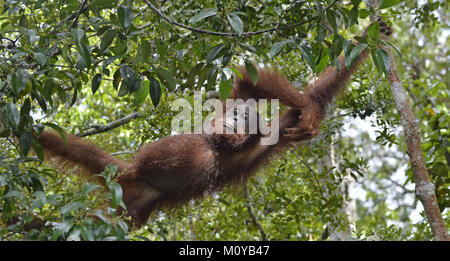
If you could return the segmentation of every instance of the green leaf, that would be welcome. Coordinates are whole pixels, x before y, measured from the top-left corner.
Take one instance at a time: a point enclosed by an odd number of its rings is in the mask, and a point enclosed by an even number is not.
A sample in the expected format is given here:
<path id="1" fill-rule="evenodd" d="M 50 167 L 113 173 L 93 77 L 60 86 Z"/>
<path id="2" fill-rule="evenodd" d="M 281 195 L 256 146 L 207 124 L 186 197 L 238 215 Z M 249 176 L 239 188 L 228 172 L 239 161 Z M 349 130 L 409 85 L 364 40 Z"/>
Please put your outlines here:
<path id="1" fill-rule="evenodd" d="M 326 12 L 327 18 L 328 21 L 330 25 L 333 29 L 333 32 L 337 32 L 336 15 L 333 11 L 330 10 Z"/>
<path id="2" fill-rule="evenodd" d="M 322 55 L 320 60 L 316 67 L 317 69 L 317 73 L 319 73 L 323 71 L 327 66 L 327 63 L 329 59 L 329 57 L 328 53 L 326 53 Z"/>
<path id="3" fill-rule="evenodd" d="M 223 44 L 219 44 L 215 46 L 214 46 L 211 50 L 207 55 L 206 59 L 206 63 L 210 63 L 211 62 L 220 56 L 221 56 L 222 52 L 224 49 L 225 45 Z"/>
<path id="4" fill-rule="evenodd" d="M 53 123 L 47 123 L 49 122 L 43 124 L 50 127 L 53 129 L 59 134 L 66 144 L 67 144 L 68 140 L 67 141 L 67 136 L 63 129 L 59 126 L 58 125 Z"/>
<path id="5" fill-rule="evenodd" d="M 17 128 L 18 124 L 19 126 L 20 118 L 20 114 L 14 103 L 7 103 L 5 106 L 5 116 L 7 120 L 8 120 L 12 127 Z"/>
<path id="6" fill-rule="evenodd" d="M 113 29 L 108 31 L 102 36 L 101 40 L 100 49 L 100 53 L 103 53 L 112 43 L 117 33 L 117 30 Z"/>
<path id="7" fill-rule="evenodd" d="M 36 91 L 33 91 L 31 94 L 32 98 L 34 98 L 38 103 L 41 108 L 44 112 L 47 112 L 47 106 L 45 101 L 43 97 L 39 95 Z"/>
<path id="8" fill-rule="evenodd" d="M 66 99 L 67 99 L 65 90 L 60 87 L 58 87 L 57 90 L 58 96 L 62 103 L 64 104 L 66 103 Z"/>
<path id="9" fill-rule="evenodd" d="M 156 71 L 160 79 L 168 89 L 171 92 L 175 90 L 176 86 L 176 80 L 172 73 L 168 70 L 162 68 L 158 68 Z"/>
<path id="10" fill-rule="evenodd" d="M 194 85 L 195 81 L 195 77 L 200 73 L 204 65 L 204 63 L 198 63 L 190 70 L 188 78 L 186 82 L 186 86 L 189 88 Z"/>
<path id="11" fill-rule="evenodd" d="M 139 45 L 138 48 L 136 57 L 136 61 L 145 63 L 149 62 L 150 55 L 151 51 L 151 46 L 150 42 L 146 40 L 142 40 Z"/>
<path id="12" fill-rule="evenodd" d="M 24 87 L 23 81 L 22 78 L 23 78 L 21 74 L 18 72 L 14 73 L 13 72 L 11 79 L 11 91 L 12 91 L 14 95 L 19 96 L 22 91 Z"/>
<path id="13" fill-rule="evenodd" d="M 29 117 L 31 108 L 31 103 L 29 98 L 26 98 L 20 110 L 20 121 L 27 119 Z"/>
<path id="14" fill-rule="evenodd" d="M 354 36 L 354 39 L 359 43 L 367 43 L 368 42 L 366 38 L 358 36 Z"/>
<path id="15" fill-rule="evenodd" d="M 149 81 L 147 80 L 143 80 L 145 81 L 141 81 L 139 88 L 136 90 L 135 94 L 134 105 L 137 106 L 143 102 L 149 94 Z"/>
<path id="16" fill-rule="evenodd" d="M 55 83 L 53 79 L 49 78 L 47 78 L 44 83 L 44 84 L 43 88 L 42 93 L 46 100 L 50 100 L 53 93 L 53 91 L 55 87 Z"/>
<path id="17" fill-rule="evenodd" d="M 379 74 L 383 73 L 383 69 L 381 65 L 378 61 L 376 57 L 376 49 L 372 49 L 371 52 L 373 62 L 376 67 Z"/>
<path id="18" fill-rule="evenodd" d="M 47 202 L 46 195 L 41 191 L 37 191 L 33 193 L 33 196 L 37 199 L 42 203 L 45 204 Z"/>
<path id="19" fill-rule="evenodd" d="M 72 28 L 70 32 L 76 43 L 79 44 L 81 41 L 84 35 L 85 31 L 81 29 L 78 29 Z"/>
<path id="20" fill-rule="evenodd" d="M 95 75 L 92 80 L 92 86 L 91 84 L 92 93 L 95 94 L 95 93 L 98 89 L 102 81 L 102 75 L 99 73 Z"/>
<path id="21" fill-rule="evenodd" d="M 360 9 L 359 13 L 359 17 L 362 19 L 363 19 L 367 18 L 370 14 L 370 11 L 366 9 Z"/>
<path id="22" fill-rule="evenodd" d="M 140 83 L 139 79 L 134 70 L 130 67 L 124 64 L 120 66 L 120 73 L 122 77 L 122 82 L 121 87 L 119 90 L 119 96 L 122 96 L 127 94 L 128 92 L 137 90 L 138 86 L 139 87 L 138 83 Z"/>
<path id="23" fill-rule="evenodd" d="M 85 206 L 83 202 L 77 201 L 66 204 L 62 207 L 61 207 L 60 211 L 61 215 L 64 215 L 73 211 L 75 211 Z"/>
<path id="24" fill-rule="evenodd" d="M 89 47 L 83 43 L 80 43 L 79 46 L 79 53 L 77 61 L 77 67 L 80 69 L 89 68 L 92 62 L 92 60 L 90 54 Z"/>
<path id="25" fill-rule="evenodd" d="M 284 42 L 278 42 L 272 45 L 270 52 L 271 57 L 273 58 L 279 54 L 282 50 L 286 44 L 286 42 L 282 41 Z"/>
<path id="26" fill-rule="evenodd" d="M 380 35 L 380 25 L 378 21 L 376 21 L 368 28 L 367 35 L 368 35 L 374 39 L 378 39 Z"/>
<path id="27" fill-rule="evenodd" d="M 402 0 L 383 0 L 380 5 L 379 9 L 383 9 L 391 7 L 396 5 L 402 2 Z"/>
<path id="28" fill-rule="evenodd" d="M 29 43 L 32 44 L 39 41 L 40 39 L 40 37 L 34 29 L 25 29 L 24 32 L 24 34 Z"/>
<path id="29" fill-rule="evenodd" d="M 42 147 L 39 143 L 34 137 L 32 140 L 32 145 L 36 154 L 37 154 L 40 161 L 43 161 L 44 159 L 44 152 Z"/>
<path id="30" fill-rule="evenodd" d="M 45 54 L 38 52 L 36 53 L 35 54 L 35 58 L 39 64 L 40 66 L 44 66 L 46 63 L 46 58 Z"/>
<path id="31" fill-rule="evenodd" d="M 133 18 L 132 8 L 129 6 L 120 5 L 117 10 L 118 14 L 119 25 L 121 26 L 126 33 L 128 32 L 132 24 Z"/>
<path id="32" fill-rule="evenodd" d="M 251 52 L 256 53 L 257 51 L 257 50 L 253 45 L 246 43 L 240 43 L 239 45 L 246 50 L 250 51 Z"/>
<path id="33" fill-rule="evenodd" d="M 117 69 L 113 75 L 113 87 L 116 91 L 117 90 L 122 79 L 121 72 L 120 74 L 120 69 L 121 68 Z"/>
<path id="34" fill-rule="evenodd" d="M 108 69 L 106 68 L 113 62 L 119 58 L 120 57 L 114 56 L 110 57 L 107 58 L 107 59 L 103 61 L 102 70 Z"/>
<path id="35" fill-rule="evenodd" d="M 120 68 L 120 73 L 123 79 L 123 81 L 134 81 L 136 78 L 136 74 L 134 70 L 130 67 L 124 64 L 122 64 Z"/>
<path id="36" fill-rule="evenodd" d="M 91 192 L 97 189 L 102 187 L 102 186 L 88 182 L 85 182 L 83 185 L 82 189 L 82 193 L 85 197 L 86 196 Z"/>
<path id="37" fill-rule="evenodd" d="M 350 10 L 349 17 L 349 26 L 351 26 L 355 24 L 357 22 L 358 18 L 358 8 L 359 7 L 355 6 Z"/>
<path id="38" fill-rule="evenodd" d="M 396 51 L 399 56 L 400 59 L 402 59 L 402 54 L 399 48 L 393 44 L 388 41 L 380 40 L 383 44 L 391 46 Z"/>
<path id="39" fill-rule="evenodd" d="M 219 87 L 219 97 L 222 99 L 227 99 L 232 90 L 232 84 L 231 80 L 227 80 L 225 81 L 221 81 Z"/>
<path id="40" fill-rule="evenodd" d="M 70 107 L 75 103 L 77 99 L 78 91 L 76 86 L 74 86 L 73 89 L 74 91 L 71 102 L 70 101 L 69 107 Z"/>
<path id="41" fill-rule="evenodd" d="M 13 190 L 11 191 L 10 191 L 3 196 L 3 198 L 8 198 L 12 197 L 19 198 L 24 198 L 24 196 L 22 192 L 14 190 Z"/>
<path id="42" fill-rule="evenodd" d="M 213 9 L 209 9 L 201 11 L 201 12 L 194 16 L 189 19 L 188 23 L 195 23 L 207 18 L 214 16 L 217 14 L 217 8 L 211 8 Z"/>
<path id="43" fill-rule="evenodd" d="M 23 156 L 27 156 L 32 144 L 32 135 L 30 131 L 24 131 L 20 137 L 19 144 L 19 148 L 22 155 Z"/>
<path id="44" fill-rule="evenodd" d="M 231 69 L 234 74 L 241 79 L 243 79 L 243 75 L 242 74 L 237 68 L 233 67 Z"/>
<path id="45" fill-rule="evenodd" d="M 88 68 L 89 68 L 92 61 L 90 54 L 89 46 L 85 43 L 84 44 L 83 39 L 85 32 L 85 31 L 81 29 L 71 29 L 71 34 L 74 39 L 76 43 L 77 48 L 79 52 L 77 58 L 77 68 L 81 69 Z"/>
<path id="46" fill-rule="evenodd" d="M 121 56 L 125 54 L 127 50 L 127 37 L 120 33 L 116 38 L 115 44 L 114 46 L 110 48 L 114 54 L 114 55 L 119 56 Z"/>
<path id="47" fill-rule="evenodd" d="M 366 44 L 360 43 L 362 44 L 359 44 L 353 48 L 352 49 L 350 53 L 346 58 L 345 56 L 345 66 L 348 68 L 352 67 L 351 66 L 361 53 L 363 51 L 367 48 L 368 45 Z"/>
<path id="48" fill-rule="evenodd" d="M 160 55 L 160 59 L 163 60 L 164 60 L 167 55 L 168 49 L 168 45 L 166 41 L 163 41 L 159 39 L 158 38 L 155 42 L 155 44 L 158 50 L 158 54 Z"/>
<path id="49" fill-rule="evenodd" d="M 216 82 L 218 69 L 216 66 L 214 66 L 208 70 L 207 75 L 207 83 L 206 90 L 210 90 L 215 89 L 214 87 Z"/>
<path id="50" fill-rule="evenodd" d="M 306 46 L 299 46 L 299 48 L 302 54 L 302 56 L 306 62 L 307 62 L 313 72 L 316 72 L 316 66 L 314 57 L 311 52 L 310 50 L 311 49 Z"/>
<path id="51" fill-rule="evenodd" d="M 74 225 L 72 220 L 66 220 L 61 223 L 58 223 L 56 227 L 57 231 L 63 235 L 70 231 L 70 230 L 73 226 Z"/>
<path id="52" fill-rule="evenodd" d="M 203 87 L 203 85 L 206 79 L 207 75 L 208 72 L 210 68 L 209 66 L 205 66 L 198 75 L 197 87 L 199 88 Z"/>
<path id="53" fill-rule="evenodd" d="M 91 8 L 95 7 L 96 8 L 102 9 L 107 8 L 111 8 L 116 7 L 116 5 L 118 1 L 116 0 L 95 0 L 97 1 L 92 1 L 90 5 Z"/>
<path id="54" fill-rule="evenodd" d="M 227 18 L 232 28 L 237 34 L 239 36 L 241 36 L 243 32 L 244 26 L 242 21 L 238 15 L 234 13 L 232 13 L 227 15 Z"/>
<path id="55" fill-rule="evenodd" d="M 149 90 L 150 95 L 153 105 L 156 107 L 159 103 L 161 95 L 161 87 L 159 81 L 155 78 L 154 77 L 150 77 Z"/>
<path id="56" fill-rule="evenodd" d="M 122 97 L 129 93 L 130 90 L 129 89 L 127 84 L 125 84 L 122 80 L 122 84 L 121 82 L 117 95 L 119 96 L 117 97 Z"/>
<path id="57" fill-rule="evenodd" d="M 121 187 L 118 183 L 114 182 L 111 182 L 109 185 L 110 193 L 111 191 L 112 200 L 112 204 L 111 204 L 113 208 L 117 208 L 120 204 L 121 206 L 123 192 Z"/>
<path id="58" fill-rule="evenodd" d="M 93 233 L 94 232 L 89 229 L 85 227 L 87 226 L 82 226 L 80 230 L 81 230 L 81 234 L 83 238 L 83 240 L 94 241 L 95 239 L 95 238 Z M 95 3 L 94 1 L 93 3 Z"/>
<path id="59" fill-rule="evenodd" d="M 252 81 L 255 87 L 258 81 L 258 75 L 257 71 L 255 67 L 250 61 L 246 60 L 245 63 L 245 67 L 248 75 Z"/>
<path id="60" fill-rule="evenodd" d="M 388 54 L 385 50 L 378 48 L 375 52 L 375 58 L 377 61 L 382 70 L 385 74 L 386 78 L 388 76 L 390 68 L 390 58 Z"/>

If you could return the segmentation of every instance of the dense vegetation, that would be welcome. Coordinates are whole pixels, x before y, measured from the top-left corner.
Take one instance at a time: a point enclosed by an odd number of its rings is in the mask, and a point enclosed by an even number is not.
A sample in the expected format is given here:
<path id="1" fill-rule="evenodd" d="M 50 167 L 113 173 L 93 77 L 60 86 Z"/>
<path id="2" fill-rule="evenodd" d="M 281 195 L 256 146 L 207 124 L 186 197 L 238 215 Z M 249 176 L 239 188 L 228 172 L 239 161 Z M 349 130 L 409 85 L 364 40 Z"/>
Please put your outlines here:
<path id="1" fill-rule="evenodd" d="M 359 239 L 375 238 L 382 240 L 429 240 L 433 238 L 427 220 L 414 196 L 413 180 L 400 120 L 385 77 L 390 65 L 379 45 L 386 44 L 394 48 L 402 83 L 408 92 L 421 133 L 425 160 L 445 223 L 450 227 L 450 174 L 448 90 L 449 3 L 444 0 L 405 1 L 395 0 L 379 1 L 381 15 L 396 31 L 389 43 L 380 41 L 378 28 L 374 25 L 366 39 L 357 36 L 369 23 L 369 16 L 375 12 L 364 0 L 345 1 L 323 0 L 244 1 L 182 0 L 166 1 L 94 0 L 5 0 L 0 5 L 0 240 L 259 240 L 321 240 L 327 224 L 345 229 L 352 222 L 352 237 Z M 351 44 L 355 38 L 371 49 L 371 58 L 355 76 L 349 89 L 337 101 L 325 123 L 320 136 L 302 144 L 278 158 L 241 188 L 231 188 L 202 200 L 193 201 L 180 209 L 154 213 L 144 228 L 134 230 L 115 212 L 122 203 L 120 186 L 114 180 L 114 167 L 104 171 L 108 191 L 91 181 L 58 171 L 43 161 L 43 152 L 33 135 L 45 127 L 54 129 L 64 137 L 64 132 L 81 135 L 98 130 L 100 126 L 137 112 L 138 116 L 126 124 L 89 137 L 96 144 L 123 159 L 129 159 L 141 145 L 171 134 L 171 120 L 177 111 L 170 110 L 170 102 L 180 97 L 192 99 L 194 90 L 216 91 L 225 98 L 230 91 L 236 66 L 250 63 L 277 68 L 301 89 L 343 53 L 350 59 L 361 52 Z M 28 230 L 24 228 L 35 216 L 48 221 L 44 228 Z M 349 219 L 344 213 L 351 201 L 349 197 L 354 199 L 355 219 Z M 360 193 L 343 193 L 342 184 L 349 181 Z M 333 164 L 324 163 L 331 150 L 334 154 Z M 371 133 L 353 122 L 374 127 Z"/>

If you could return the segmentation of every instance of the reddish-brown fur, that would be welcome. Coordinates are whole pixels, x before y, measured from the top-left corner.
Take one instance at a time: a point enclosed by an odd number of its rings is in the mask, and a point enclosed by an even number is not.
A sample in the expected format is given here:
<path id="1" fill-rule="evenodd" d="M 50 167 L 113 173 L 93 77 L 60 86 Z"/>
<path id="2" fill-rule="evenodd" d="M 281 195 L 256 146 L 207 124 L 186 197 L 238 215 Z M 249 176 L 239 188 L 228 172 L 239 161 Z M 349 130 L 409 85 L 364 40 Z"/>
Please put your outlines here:
<path id="1" fill-rule="evenodd" d="M 117 165 L 122 173 L 118 178 L 124 192 L 124 201 L 134 224 L 139 225 L 144 224 L 151 212 L 165 206 L 176 206 L 187 202 L 191 199 L 203 196 L 219 190 L 227 185 L 243 182 L 268 160 L 270 156 L 281 151 L 292 142 L 308 139 L 318 134 L 320 124 L 324 116 L 324 108 L 339 91 L 343 89 L 351 76 L 367 55 L 365 50 L 349 70 L 342 64 L 340 72 L 330 66 L 303 94 L 290 84 L 287 79 L 273 71 L 264 69 L 258 71 L 258 83 L 254 87 L 244 68 L 240 70 L 244 79 L 237 78 L 229 98 L 235 99 L 239 98 L 246 99 L 278 98 L 284 104 L 291 108 L 281 117 L 279 131 L 280 139 L 276 145 L 268 146 L 260 145 L 260 134 L 210 134 L 191 134 L 171 136 L 143 146 L 138 152 L 131 164 L 117 159 L 92 144 L 70 135 L 67 144 L 56 134 L 45 131 L 39 136 L 39 141 L 44 149 L 47 157 L 57 160 L 59 166 L 81 166 L 81 171 L 92 175 L 101 172 L 109 162 Z"/>

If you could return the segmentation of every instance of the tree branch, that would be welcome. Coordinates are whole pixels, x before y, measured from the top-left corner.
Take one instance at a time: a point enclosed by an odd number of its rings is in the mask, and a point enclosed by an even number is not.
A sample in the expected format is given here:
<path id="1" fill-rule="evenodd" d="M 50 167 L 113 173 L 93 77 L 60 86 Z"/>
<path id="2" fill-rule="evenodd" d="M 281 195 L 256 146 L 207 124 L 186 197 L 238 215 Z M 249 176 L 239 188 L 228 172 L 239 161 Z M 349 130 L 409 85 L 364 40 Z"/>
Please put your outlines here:
<path id="1" fill-rule="evenodd" d="M 76 12 L 63 19 L 51 32 L 50 34 L 55 34 L 57 30 L 60 27 L 65 23 L 71 20 L 75 19 L 71 24 L 70 28 L 74 28 L 71 26 L 77 24 L 76 23 L 75 21 L 79 19 L 78 18 L 82 13 L 86 12 L 89 8 L 96 0 L 91 1 L 90 3 L 86 4 L 87 0 L 85 0 L 83 3 L 81 8 Z M 84 4 L 84 8 L 83 6 Z M 73 23 L 75 22 L 75 24 Z"/>
<path id="2" fill-rule="evenodd" d="M 258 222 L 253 212 L 252 207 L 250 203 L 250 197 L 248 191 L 248 186 L 249 185 L 245 184 L 244 189 L 245 203 L 244 203 L 246 206 L 252 221 L 253 225 L 255 225 L 258 230 L 259 230 L 263 241 L 267 241 L 267 237 L 265 232 L 262 227 Z"/>
<path id="3" fill-rule="evenodd" d="M 69 28 L 70 29 L 76 26 L 78 19 L 82 12 L 84 12 L 88 9 L 86 8 L 85 8 L 87 1 L 88 0 L 84 0 L 80 6 L 80 8 L 73 19 L 73 20 Z"/>
<path id="4" fill-rule="evenodd" d="M 317 184 L 318 189 L 322 197 L 325 201 L 328 201 L 326 196 L 324 192 L 321 187 L 321 185 L 318 179 L 317 180 L 316 172 L 309 166 L 307 162 L 296 153 L 296 151 L 291 152 L 307 167 L 312 175 L 312 176 L 314 180 Z"/>
<path id="5" fill-rule="evenodd" d="M 178 22 L 172 19 L 165 15 L 162 11 L 157 8 L 148 0 L 143 0 L 155 13 L 168 22 L 173 25 L 195 32 L 205 34 L 220 36 L 237 36 L 237 34 L 235 33 L 210 31 L 192 27 Z M 257 35 L 277 31 L 281 29 L 287 29 L 299 26 L 310 22 L 318 18 L 320 16 L 316 15 L 309 19 L 308 20 L 297 23 L 281 26 L 275 26 L 275 27 L 253 32 L 245 32 L 240 35 L 245 37 Z M 337 3 L 340 0 L 336 0 L 328 6 L 323 12 L 324 13 Z M 147 28 L 150 24 L 140 27 L 140 29 Z"/>
<path id="6" fill-rule="evenodd" d="M 429 223 L 435 239 L 439 241 L 450 241 L 447 229 L 440 212 L 435 192 L 435 186 L 430 180 L 423 156 L 419 131 L 414 115 L 405 90 L 401 82 L 392 52 L 389 46 L 382 47 L 390 55 L 390 67 L 388 75 L 388 79 L 393 97 L 396 104 L 405 134 L 407 145 L 407 153 L 410 159 L 413 176 L 416 186 L 416 194 L 423 206 Z M 378 6 L 377 0 L 371 0 L 372 7 L 376 10 Z M 370 17 L 372 21 L 376 19 L 376 14 Z"/>
<path id="7" fill-rule="evenodd" d="M 400 188 L 405 192 L 403 193 L 413 193 L 416 191 L 410 190 L 406 188 L 401 184 L 389 177 L 385 178 L 393 184 Z"/>
<path id="8" fill-rule="evenodd" d="M 82 133 L 76 134 L 76 136 L 83 137 L 105 132 L 115 128 L 121 126 L 138 117 L 139 117 L 139 113 L 135 112 L 128 115 L 122 118 L 104 125 L 92 125 L 90 129 Z"/>

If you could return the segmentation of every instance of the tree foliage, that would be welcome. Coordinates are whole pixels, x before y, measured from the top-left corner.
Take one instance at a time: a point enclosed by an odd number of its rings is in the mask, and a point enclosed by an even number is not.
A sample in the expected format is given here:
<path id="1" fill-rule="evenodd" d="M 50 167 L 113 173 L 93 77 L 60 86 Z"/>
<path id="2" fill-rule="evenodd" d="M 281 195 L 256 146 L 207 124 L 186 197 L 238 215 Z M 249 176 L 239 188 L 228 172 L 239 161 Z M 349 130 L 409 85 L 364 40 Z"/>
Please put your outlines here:
<path id="1" fill-rule="evenodd" d="M 379 44 L 388 44 L 396 48 L 405 85 L 412 99 L 421 130 L 427 166 L 437 190 L 439 204 L 448 224 L 450 200 L 448 109 L 448 40 L 438 36 L 449 32 L 444 18 L 449 6 L 446 1 L 380 1 L 381 14 L 397 31 L 391 43 L 380 41 L 379 23 L 372 24 L 365 39 L 357 36 L 375 11 L 363 1 L 308 0 L 304 1 L 215 1 L 49 0 L 5 0 L 0 5 L 0 187 L 0 239 L 76 240 L 177 239 L 207 240 L 226 239 L 255 240 L 262 239 L 319 240 L 328 222 L 343 224 L 347 220 L 338 210 L 346 199 L 334 193 L 345 176 L 351 175 L 366 190 L 366 199 L 358 202 L 358 222 L 353 234 L 360 239 L 376 234 L 385 240 L 432 239 L 425 218 L 411 225 L 411 214 L 416 208 L 417 201 L 405 203 L 406 186 L 413 181 L 405 153 L 405 140 L 398 133 L 399 119 L 384 79 L 390 65 Z M 98 187 L 93 181 L 59 173 L 42 161 L 44 156 L 34 134 L 42 131 L 44 127 L 53 129 L 64 137 L 64 130 L 80 135 L 99 124 L 104 124 L 138 111 L 140 117 L 123 126 L 92 137 L 96 144 L 128 160 L 141 145 L 171 134 L 170 123 L 174 113 L 168 104 L 178 97 L 192 98 L 194 90 L 217 91 L 224 99 L 230 91 L 236 67 L 244 64 L 252 76 L 253 64 L 274 66 L 301 87 L 329 65 L 334 65 L 341 54 L 346 54 L 345 66 L 349 66 L 364 47 L 370 50 L 373 59 L 354 77 L 354 83 L 337 104 L 337 116 L 326 120 L 321 137 L 291 151 L 279 158 L 242 188 L 229 189 L 201 201 L 194 201 L 181 209 L 155 213 L 144 228 L 132 231 L 116 212 L 121 203 L 121 189 L 114 180 L 114 167 L 103 172 L 108 190 Z M 378 129 L 376 140 L 361 131 L 356 137 L 345 136 L 343 124 L 358 117 L 372 122 Z M 317 171 L 317 159 L 327 154 L 332 135 L 341 134 L 335 145 L 340 167 L 322 172 Z M 43 230 L 25 230 L 34 217 L 49 221 Z M 398 168 L 406 166 L 406 177 L 400 185 L 389 182 Z M 322 175 L 332 178 L 326 184 L 320 183 Z M 352 39 L 363 43 L 355 48 Z M 335 196 L 324 197 L 324 190 Z"/>

